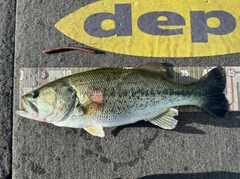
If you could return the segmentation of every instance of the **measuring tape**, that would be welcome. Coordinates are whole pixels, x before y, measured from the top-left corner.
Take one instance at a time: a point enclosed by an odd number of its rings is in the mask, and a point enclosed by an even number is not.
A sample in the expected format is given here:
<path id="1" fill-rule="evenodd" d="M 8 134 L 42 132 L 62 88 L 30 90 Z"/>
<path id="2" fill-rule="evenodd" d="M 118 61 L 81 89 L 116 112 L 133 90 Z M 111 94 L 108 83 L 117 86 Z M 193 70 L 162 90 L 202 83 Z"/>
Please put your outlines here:
<path id="1" fill-rule="evenodd" d="M 37 88 L 57 79 L 70 75 L 82 72 L 89 70 L 96 69 L 94 68 L 21 68 L 20 71 L 20 96 L 21 96 Z M 240 111 L 240 71 L 240 67 L 224 67 L 227 75 L 227 79 L 226 88 L 224 92 L 230 104 L 230 111 Z M 216 67 L 172 67 L 167 69 L 172 75 L 175 82 L 182 84 L 189 84 L 194 82 L 201 78 L 204 75 L 208 73 L 212 69 Z M 180 112 L 199 112 L 201 111 L 198 107 L 192 106 L 183 106 L 178 108 Z M 130 68 L 132 67 L 127 67 Z"/>

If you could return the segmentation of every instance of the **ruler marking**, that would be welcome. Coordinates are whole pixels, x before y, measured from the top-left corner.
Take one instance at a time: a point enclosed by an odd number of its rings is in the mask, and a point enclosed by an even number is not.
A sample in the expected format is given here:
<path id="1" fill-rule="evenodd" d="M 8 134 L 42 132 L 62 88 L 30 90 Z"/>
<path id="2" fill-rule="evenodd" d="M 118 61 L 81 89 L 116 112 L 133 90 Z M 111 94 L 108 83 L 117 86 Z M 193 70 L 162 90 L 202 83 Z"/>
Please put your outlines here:
<path id="1" fill-rule="evenodd" d="M 239 82 L 237 82 L 237 92 L 239 92 L 240 89 L 240 86 L 239 86 L 240 85 Z M 238 97 L 238 111 L 240 107 L 240 101 Z M 239 94 L 239 93 L 238 93 Z"/>
<path id="2" fill-rule="evenodd" d="M 231 92 L 232 102 L 231 107 L 232 105 L 232 110 L 234 110 L 234 93 L 233 82 L 233 78 L 234 77 L 230 76 L 230 84 Z M 232 68 L 230 65 L 230 70 L 232 70 Z"/>
<path id="3" fill-rule="evenodd" d="M 183 74 L 183 84 L 186 85 L 187 81 L 187 79 L 185 78 L 187 78 L 185 73 L 186 71 L 186 67 L 183 67 L 183 71 L 184 69 Z M 187 106 L 183 106 L 184 112 L 186 112 L 188 107 Z"/>
<path id="4" fill-rule="evenodd" d="M 224 92 L 225 94 L 228 94 L 228 90 L 227 87 L 225 88 Z M 226 87 L 228 82 L 228 79 L 226 80 Z M 227 73 L 227 67 L 224 68 Z M 227 77 L 226 77 L 227 78 Z"/>
<path id="5" fill-rule="evenodd" d="M 41 79 L 41 81 L 42 83 L 40 84 L 44 85 L 44 77 L 42 75 L 44 71 L 44 70 L 43 66 L 42 69 L 40 70 L 42 70 L 40 75 Z"/>

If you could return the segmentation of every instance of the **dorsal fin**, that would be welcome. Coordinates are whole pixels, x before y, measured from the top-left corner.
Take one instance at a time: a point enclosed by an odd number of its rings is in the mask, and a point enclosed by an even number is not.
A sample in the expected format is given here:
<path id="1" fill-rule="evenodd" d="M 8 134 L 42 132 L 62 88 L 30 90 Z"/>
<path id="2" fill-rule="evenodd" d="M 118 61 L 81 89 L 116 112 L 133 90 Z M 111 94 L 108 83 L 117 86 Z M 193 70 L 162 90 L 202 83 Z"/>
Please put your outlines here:
<path id="1" fill-rule="evenodd" d="M 155 73 L 161 75 L 161 76 L 167 78 L 165 79 L 170 80 L 172 81 L 173 79 L 169 70 L 162 64 L 157 62 L 152 62 L 154 63 L 148 63 L 144 65 L 137 67 L 134 69 L 139 69 L 151 72 L 151 73 Z"/>

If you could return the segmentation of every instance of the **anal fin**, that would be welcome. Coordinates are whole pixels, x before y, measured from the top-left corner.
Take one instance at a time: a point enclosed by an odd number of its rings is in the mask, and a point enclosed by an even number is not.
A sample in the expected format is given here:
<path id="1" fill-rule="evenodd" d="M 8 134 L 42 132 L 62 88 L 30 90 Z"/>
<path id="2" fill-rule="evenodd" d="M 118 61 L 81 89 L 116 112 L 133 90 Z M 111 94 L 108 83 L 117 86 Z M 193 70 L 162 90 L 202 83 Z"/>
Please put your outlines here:
<path id="1" fill-rule="evenodd" d="M 175 128 L 178 121 L 175 118 L 174 120 L 174 116 L 177 116 L 178 114 L 178 110 L 173 108 L 168 108 L 165 112 L 158 116 L 148 121 L 151 122 L 153 124 L 158 126 L 164 129 L 173 129 Z"/>
<path id="2" fill-rule="evenodd" d="M 101 126 L 87 126 L 89 127 L 84 127 L 84 128 L 86 131 L 94 136 L 103 137 L 105 136 L 105 134 L 103 130 L 103 127 Z"/>

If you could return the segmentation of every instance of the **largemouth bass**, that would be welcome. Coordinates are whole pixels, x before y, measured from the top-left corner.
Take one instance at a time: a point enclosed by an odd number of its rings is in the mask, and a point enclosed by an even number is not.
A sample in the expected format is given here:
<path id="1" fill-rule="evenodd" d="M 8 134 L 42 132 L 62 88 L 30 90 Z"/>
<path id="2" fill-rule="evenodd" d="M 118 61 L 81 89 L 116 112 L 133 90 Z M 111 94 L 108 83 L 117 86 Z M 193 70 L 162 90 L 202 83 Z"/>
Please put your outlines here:
<path id="1" fill-rule="evenodd" d="M 104 137 L 103 127 L 107 127 L 118 126 L 133 123 L 142 120 L 148 121 L 164 129 L 174 129 L 178 121 L 173 117 L 178 115 L 178 110 L 172 107 L 187 105 L 194 105 L 199 107 L 216 117 L 220 118 L 224 118 L 229 108 L 229 104 L 223 92 L 226 86 L 226 74 L 222 67 L 215 68 L 195 83 L 187 85 L 178 84 L 174 82 L 171 77 L 167 74 L 167 70 L 160 64 L 156 63 L 151 63 L 132 69 L 106 68 L 98 69 L 77 74 L 65 77 L 49 83 L 23 96 L 22 95 L 23 109 L 16 110 L 16 114 L 31 119 L 51 123 L 57 126 L 77 128 L 82 128 L 94 136 Z"/>

